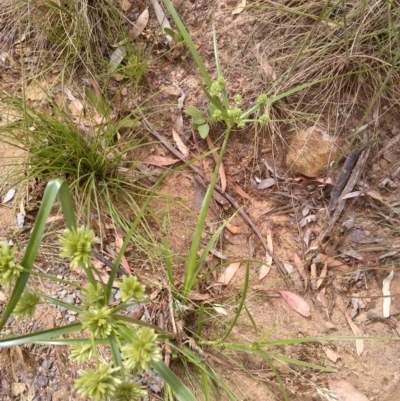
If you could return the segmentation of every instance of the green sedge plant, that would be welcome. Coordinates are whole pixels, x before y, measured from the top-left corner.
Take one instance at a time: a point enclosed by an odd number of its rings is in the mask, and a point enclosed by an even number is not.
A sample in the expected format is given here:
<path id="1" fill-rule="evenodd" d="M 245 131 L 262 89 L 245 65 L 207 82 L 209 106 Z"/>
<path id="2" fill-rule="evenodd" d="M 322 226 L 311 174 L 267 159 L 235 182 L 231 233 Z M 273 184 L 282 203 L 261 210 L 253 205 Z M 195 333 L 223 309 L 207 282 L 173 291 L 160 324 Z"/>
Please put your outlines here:
<path id="1" fill-rule="evenodd" d="M 0 348 L 9 347 L 31 343 L 66 345 L 70 347 L 70 360 L 83 364 L 90 359 L 95 365 L 95 369 L 80 369 L 75 384 L 75 388 L 79 394 L 94 401 L 110 400 L 133 401 L 147 396 L 147 391 L 134 378 L 138 372 L 154 370 L 165 380 L 171 393 L 177 399 L 183 401 L 196 401 L 195 397 L 182 382 L 162 360 L 162 352 L 159 344 L 170 340 L 171 335 L 155 325 L 124 315 L 123 311 L 135 304 L 146 301 L 145 288 L 135 276 L 124 276 L 118 283 L 120 304 L 115 307 L 110 307 L 111 291 L 122 257 L 143 215 L 148 203 L 141 208 L 125 239 L 123 245 L 116 259 L 106 284 L 96 279 L 97 273 L 92 264 L 92 248 L 98 241 L 93 231 L 86 226 L 76 227 L 72 198 L 66 182 L 56 178 L 48 183 L 38 215 L 22 261 L 18 264 L 15 260 L 15 248 L 11 249 L 5 242 L 0 245 L 0 281 L 3 286 L 7 285 L 13 287 L 10 299 L 0 319 L 0 330 L 4 327 L 11 314 L 18 318 L 32 318 L 38 302 L 45 302 L 72 310 L 77 313 L 79 322 L 20 336 L 0 335 Z M 37 256 L 48 216 L 57 197 L 60 201 L 67 227 L 61 238 L 61 256 L 70 260 L 71 268 L 82 268 L 86 275 L 89 284 L 83 288 L 71 281 L 68 284 L 82 290 L 83 298 L 81 305 L 71 305 L 36 291 L 28 286 L 30 276 L 38 273 L 33 270 L 33 264 Z M 99 345 L 109 347 L 113 360 L 104 362 L 99 356 Z M 42 279 L 61 281 L 47 274 L 40 274 Z M 72 338 L 59 338 L 72 333 L 77 334 Z"/>

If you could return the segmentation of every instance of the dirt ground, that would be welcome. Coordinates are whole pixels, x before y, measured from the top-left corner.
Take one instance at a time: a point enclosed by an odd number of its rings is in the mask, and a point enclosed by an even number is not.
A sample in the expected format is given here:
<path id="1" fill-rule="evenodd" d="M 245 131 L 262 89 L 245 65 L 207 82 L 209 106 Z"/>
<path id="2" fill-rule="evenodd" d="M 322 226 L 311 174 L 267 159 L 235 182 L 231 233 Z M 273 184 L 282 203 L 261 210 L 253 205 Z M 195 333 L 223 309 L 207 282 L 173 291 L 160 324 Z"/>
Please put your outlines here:
<path id="1" fill-rule="evenodd" d="M 303 361 L 335 369 L 336 373 L 326 373 L 292 364 L 276 364 L 291 400 L 307 401 L 327 399 L 319 395 L 317 389 L 333 388 L 335 382 L 343 390 L 342 400 L 396 401 L 400 399 L 400 322 L 400 274 L 398 270 L 400 243 L 398 225 L 399 170 L 399 107 L 386 108 L 381 101 L 382 116 L 377 124 L 370 124 L 365 130 L 370 139 L 377 138 L 378 142 L 372 147 L 358 181 L 337 221 L 321 241 L 321 234 L 329 225 L 327 214 L 332 188 L 326 178 L 337 179 L 343 163 L 312 178 L 296 173 L 287 159 L 291 141 L 301 129 L 282 124 L 277 132 L 257 131 L 253 128 L 233 133 L 223 162 L 227 177 L 227 192 L 251 218 L 265 240 L 270 239 L 274 258 L 269 274 L 260 281 L 261 262 L 251 264 L 249 292 L 246 305 L 257 325 L 259 338 L 269 332 L 268 341 L 310 337 L 338 337 L 359 335 L 365 338 L 362 345 L 354 340 L 319 341 L 311 343 L 274 348 L 272 352 Z M 245 11 L 232 16 L 237 1 L 187 1 L 175 0 L 175 4 L 209 70 L 214 73 L 211 19 L 215 19 L 222 65 L 226 70 L 230 94 L 241 93 L 246 102 L 264 91 L 261 67 L 255 59 L 251 68 L 244 67 L 242 61 L 255 22 Z M 66 349 L 43 346 L 30 346 L 0 351 L 0 400 L 80 400 L 73 390 L 73 379 L 76 375 L 76 366 L 68 362 Z M 189 174 L 183 173 L 168 177 L 160 192 L 169 197 L 168 228 L 169 243 L 174 252 L 183 258 L 188 254 L 198 211 L 204 195 L 204 188 Z M 281 400 L 278 384 L 271 370 L 263 361 L 253 357 L 236 355 L 239 365 L 252 375 L 252 380 L 240 368 L 211 362 L 241 400 Z M 197 71 L 191 58 L 161 58 L 146 74 L 146 83 L 154 90 L 163 90 L 157 99 L 164 100 L 166 91 L 176 89 L 185 94 L 185 106 L 195 105 L 200 108 L 206 103 L 199 88 Z M 226 230 L 218 249 L 228 261 L 238 259 L 268 260 L 268 256 L 255 232 L 238 213 L 230 223 L 238 228 L 235 235 Z M 333 135 L 345 160 L 352 152 L 348 141 L 362 119 L 358 111 L 366 108 L 361 98 L 339 122 L 336 109 L 321 115 L 318 123 Z M 210 294 L 209 304 L 223 304 L 229 317 L 233 317 L 237 306 L 236 295 L 242 291 L 246 263 L 242 263 L 232 280 L 225 286 L 215 284 L 220 274 L 210 277 L 197 291 Z M 33 322 L 10 321 L 5 333 L 23 333 L 51 327 L 62 322 L 73 321 L 74 316 L 46 305 Z M 12 203 L 0 204 L 0 239 L 17 241 L 20 232 L 15 225 L 17 211 Z M 248 317 L 243 314 L 228 340 L 241 342 L 256 341 L 257 337 Z M 298 313 L 281 298 L 277 291 L 289 291 L 299 295 L 310 305 L 311 313 L 307 318 Z M 382 283 L 392 270 L 395 274 L 390 286 L 391 294 L 390 318 L 382 315 Z M 16 91 L 16 78 L 4 67 L 1 73 L 4 89 Z M 220 216 L 229 217 L 236 211 L 227 203 L 217 199 L 213 206 Z M 0 141 L 0 163 L 6 166 L 16 151 Z M 221 222 L 210 213 L 203 239 L 208 240 Z M 74 276 L 63 264 L 56 264 L 49 255 L 52 272 L 65 278 Z M 206 145 L 190 136 L 187 145 L 195 156 L 206 149 Z M 206 334 L 211 340 L 226 328 L 222 317 L 221 322 L 206 329 Z M 209 156 L 198 163 L 207 176 L 213 168 L 213 159 Z M 65 289 L 45 288 L 39 280 L 36 285 L 50 294 L 64 292 L 63 297 L 71 295 Z M 151 274 L 144 268 L 136 273 L 147 280 L 154 280 L 165 274 Z M 366 398 L 358 397 L 338 380 L 344 380 L 355 386 Z M 154 202 L 154 216 L 164 217 L 163 202 Z M 210 134 L 214 143 L 219 143 L 222 128 L 217 126 Z M 260 181 L 275 178 L 274 185 L 260 190 Z M 5 307 L 6 291 L 0 288 L 0 310 Z M 191 120 L 184 116 L 184 130 L 191 133 Z M 156 154 L 171 156 L 161 145 L 156 147 Z M 10 182 L 1 181 L 0 188 L 3 197 Z M 149 6 L 150 24 L 156 24 L 153 9 Z M 210 268 L 222 260 L 215 257 L 207 262 Z M 176 271 L 178 277 L 185 265 L 177 262 Z M 47 271 L 46 259 L 36 266 Z M 312 276 L 311 264 L 315 266 L 316 276 Z M 299 273 L 303 265 L 307 266 L 303 273 Z M 163 128 L 170 129 L 168 120 Z M 392 340 L 373 340 L 378 337 Z M 284 276 L 292 268 L 294 273 Z"/>

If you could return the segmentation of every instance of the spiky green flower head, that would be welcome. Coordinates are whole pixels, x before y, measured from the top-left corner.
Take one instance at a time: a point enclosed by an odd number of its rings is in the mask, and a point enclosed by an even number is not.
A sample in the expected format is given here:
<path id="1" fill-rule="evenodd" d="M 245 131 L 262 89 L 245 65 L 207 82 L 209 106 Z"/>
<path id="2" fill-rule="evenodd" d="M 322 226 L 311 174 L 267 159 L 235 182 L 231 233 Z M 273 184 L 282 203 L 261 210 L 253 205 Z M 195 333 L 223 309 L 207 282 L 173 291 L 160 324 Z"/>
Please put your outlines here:
<path id="1" fill-rule="evenodd" d="M 100 241 L 96 238 L 94 232 L 90 229 L 84 226 L 82 226 L 76 229 L 69 229 L 65 230 L 60 240 L 62 247 L 61 257 L 67 258 L 71 259 L 70 265 L 74 268 L 84 267 L 85 268 L 89 268 L 91 264 L 92 254 L 92 247 Z"/>
<path id="2" fill-rule="evenodd" d="M 150 367 L 150 362 L 156 362 L 161 360 L 161 351 L 156 342 L 157 340 L 157 336 L 154 331 L 155 330 L 145 327 L 143 327 L 135 333 L 135 338 L 133 342 L 122 347 L 121 349 L 123 358 L 124 358 L 126 368 L 131 369 L 148 371 Z"/>
<path id="3" fill-rule="evenodd" d="M 14 316 L 20 318 L 27 317 L 32 318 L 34 314 L 36 307 L 40 300 L 40 295 L 32 291 L 27 290 L 23 294 L 13 311 Z"/>
<path id="4" fill-rule="evenodd" d="M 222 113 L 221 111 L 217 109 L 218 110 L 214 110 L 213 115 L 213 119 L 216 121 L 221 121 L 222 119 Z"/>
<path id="5" fill-rule="evenodd" d="M 14 280 L 14 279 L 18 278 L 21 273 L 23 269 L 21 265 L 15 264 L 14 259 L 17 250 L 16 246 L 11 249 L 7 242 L 0 242 L 0 285 L 5 286 L 10 285 Z"/>
<path id="6" fill-rule="evenodd" d="M 148 396 L 146 388 L 140 387 L 138 383 L 134 381 L 128 382 L 124 381 L 117 387 L 112 400 L 119 401 L 137 401 Z"/>
<path id="7" fill-rule="evenodd" d="M 242 111 L 240 108 L 236 107 L 233 109 L 228 110 L 228 114 L 230 118 L 231 121 L 239 127 L 237 128 L 243 128 L 245 124 L 244 123 L 242 116 Z"/>
<path id="8" fill-rule="evenodd" d="M 268 115 L 266 114 L 262 114 L 264 115 L 260 116 L 259 120 L 258 120 L 260 124 L 264 126 L 265 125 L 270 121 L 270 119 Z"/>
<path id="9" fill-rule="evenodd" d="M 216 81 L 211 84 L 210 90 L 210 94 L 213 96 L 218 96 L 226 86 L 226 79 L 221 76 L 219 77 L 218 77 Z"/>
<path id="10" fill-rule="evenodd" d="M 112 314 L 112 310 L 105 306 L 104 307 L 85 310 L 81 313 L 81 319 L 83 329 L 88 329 L 94 337 L 106 338 L 117 328 L 117 323 L 114 319 Z"/>
<path id="11" fill-rule="evenodd" d="M 70 347 L 70 354 L 69 358 L 71 361 L 75 361 L 79 363 L 83 363 L 92 358 L 93 355 L 95 351 L 93 344 L 89 343 L 81 343 L 77 344 L 72 344 Z"/>
<path id="12" fill-rule="evenodd" d="M 136 276 L 123 276 L 122 281 L 118 285 L 121 291 L 117 294 L 117 298 L 121 299 L 123 303 L 132 298 L 137 301 L 142 301 L 145 297 L 145 285 L 140 284 Z"/>
<path id="13" fill-rule="evenodd" d="M 84 397 L 90 397 L 94 401 L 101 401 L 105 400 L 109 397 L 113 397 L 114 394 L 117 388 L 122 382 L 117 372 L 119 371 L 120 367 L 111 367 L 111 365 L 99 365 L 96 370 L 87 369 L 78 371 L 79 378 L 75 381 L 74 388 Z"/>
<path id="14" fill-rule="evenodd" d="M 104 306 L 104 286 L 100 283 L 93 284 L 89 283 L 86 288 L 82 289 L 82 296 L 83 298 L 82 305 L 87 308 L 100 308 Z"/>
<path id="15" fill-rule="evenodd" d="M 240 94 L 236 94 L 234 97 L 234 100 L 237 106 L 238 104 L 238 106 L 242 103 L 243 99 L 241 95 Z"/>
<path id="16" fill-rule="evenodd" d="M 266 104 L 267 100 L 267 95 L 263 94 L 262 94 L 258 96 L 257 100 L 257 104 L 261 106 L 264 106 Z"/>

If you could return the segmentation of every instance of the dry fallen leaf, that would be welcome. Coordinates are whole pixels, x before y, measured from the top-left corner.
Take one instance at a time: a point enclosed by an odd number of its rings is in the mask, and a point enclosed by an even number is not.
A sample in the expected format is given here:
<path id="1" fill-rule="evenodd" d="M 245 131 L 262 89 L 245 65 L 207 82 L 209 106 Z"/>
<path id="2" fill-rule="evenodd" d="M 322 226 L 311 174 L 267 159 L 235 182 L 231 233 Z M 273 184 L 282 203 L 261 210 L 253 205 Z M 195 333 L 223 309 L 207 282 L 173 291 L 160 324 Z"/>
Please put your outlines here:
<path id="1" fill-rule="evenodd" d="M 390 315 L 390 311 L 391 299 L 390 294 L 391 296 L 390 289 L 390 285 L 394 275 L 394 271 L 392 270 L 388 276 L 383 280 L 382 287 L 382 293 L 384 297 L 383 302 L 383 316 L 387 319 Z"/>
<path id="2" fill-rule="evenodd" d="M 147 25 L 149 20 L 149 12 L 147 7 L 140 15 L 130 30 L 130 35 L 132 39 L 136 38 L 143 32 Z"/>
<path id="3" fill-rule="evenodd" d="M 65 88 L 65 93 L 70 101 L 69 108 L 72 115 L 77 116 L 81 115 L 82 112 L 84 107 L 83 106 L 81 102 L 76 98 L 68 88 Z"/>
<path id="4" fill-rule="evenodd" d="M 239 185 L 235 184 L 234 186 L 237 193 L 245 199 L 250 199 L 250 197 Z"/>
<path id="5" fill-rule="evenodd" d="M 181 138 L 176 131 L 172 128 L 172 130 L 173 138 L 179 150 L 184 156 L 188 156 L 189 154 L 189 150 L 182 140 Z"/>
<path id="6" fill-rule="evenodd" d="M 277 80 L 277 75 L 275 70 L 274 69 L 265 59 L 261 53 L 260 50 L 261 43 L 257 44 L 254 51 L 252 52 L 254 53 L 257 60 L 258 61 L 267 77 L 268 77 L 273 81 Z"/>
<path id="7" fill-rule="evenodd" d="M 266 255 L 266 264 L 262 264 L 260 267 L 259 276 L 259 280 L 261 280 L 265 278 L 268 274 L 270 272 L 273 259 L 272 255 L 273 253 L 273 246 L 272 233 L 270 229 L 267 229 L 267 245 L 270 251 L 271 251 L 271 256 L 268 252 Z"/>
<path id="8" fill-rule="evenodd" d="M 167 157 L 154 155 L 151 155 L 142 160 L 142 163 L 149 164 L 157 166 L 168 166 L 176 163 L 180 161 L 179 159 L 175 159 Z"/>
<path id="9" fill-rule="evenodd" d="M 348 272 L 353 270 L 351 267 L 336 259 L 320 253 L 314 258 L 313 262 L 316 263 L 323 263 L 327 262 L 328 266 L 329 267 L 337 269 L 342 272 Z"/>
<path id="10" fill-rule="evenodd" d="M 308 303 L 302 298 L 300 296 L 289 291 L 278 291 L 278 292 L 289 306 L 297 312 L 302 315 L 306 317 L 310 317 L 311 315 L 311 309 Z"/>
<path id="11" fill-rule="evenodd" d="M 338 398 L 339 396 L 340 401 L 369 401 L 367 397 L 357 389 L 354 385 L 347 381 L 342 379 L 343 380 L 329 380 L 329 388 Z"/>
<path id="12" fill-rule="evenodd" d="M 126 48 L 124 45 L 117 47 L 113 52 L 110 57 L 110 64 L 109 68 L 110 72 L 114 72 L 118 67 L 119 65 L 126 56 L 127 53 Z"/>
<path id="13" fill-rule="evenodd" d="M 18 396 L 22 394 L 23 394 L 26 389 L 26 387 L 25 383 L 19 383 L 15 382 L 13 383 L 12 384 L 12 393 L 14 396 Z"/>
<path id="14" fill-rule="evenodd" d="M 16 190 L 14 189 L 10 189 L 6 194 L 3 199 L 2 202 L 2 204 L 4 204 L 12 200 L 16 192 Z"/>
<path id="15" fill-rule="evenodd" d="M 246 0 L 242 0 L 232 12 L 232 15 L 236 15 L 242 12 L 244 9 L 246 5 Z"/>
<path id="16" fill-rule="evenodd" d="M 328 359 L 335 363 L 336 363 L 339 358 L 340 358 L 339 354 L 332 350 L 328 347 L 322 347 L 322 349 L 326 355 Z"/>
<path id="17" fill-rule="evenodd" d="M 320 275 L 315 286 L 315 289 L 318 289 L 322 284 L 327 274 L 327 271 L 328 263 L 326 260 L 325 263 Z"/>
<path id="18" fill-rule="evenodd" d="M 308 286 L 308 276 L 303 263 L 301 259 L 296 252 L 295 254 L 294 252 L 294 263 L 298 270 L 298 271 L 303 279 L 304 281 L 304 286 L 306 290 Z"/>
<path id="19" fill-rule="evenodd" d="M 336 298 L 336 303 L 339 308 L 343 314 L 344 314 L 349 325 L 355 337 L 362 337 L 363 335 L 359 327 L 355 325 L 350 316 L 346 310 L 343 299 L 342 299 L 340 295 Z M 364 347 L 364 340 L 362 339 L 357 339 L 355 341 L 356 343 L 356 347 L 357 353 L 359 356 L 363 353 Z"/>
<path id="20" fill-rule="evenodd" d="M 219 283 L 221 283 L 225 285 L 228 285 L 231 280 L 234 276 L 239 268 L 241 263 L 240 262 L 236 262 L 231 264 L 225 269 L 225 270 L 223 274 L 219 277 L 218 282 Z"/>
<path id="21" fill-rule="evenodd" d="M 227 223 L 226 226 L 227 230 L 232 234 L 236 235 L 240 233 L 240 228 L 236 226 L 229 223 Z"/>
<path id="22" fill-rule="evenodd" d="M 212 297 L 208 294 L 202 294 L 195 292 L 191 292 L 188 297 L 189 300 L 196 301 L 203 301 L 208 300 Z"/>
<path id="23" fill-rule="evenodd" d="M 117 231 L 115 238 L 115 240 L 116 250 L 118 254 L 121 248 L 122 248 L 123 242 L 124 241 L 122 236 L 118 235 L 118 232 Z M 121 261 L 121 263 L 124 268 L 124 269 L 128 275 L 131 275 L 131 268 L 125 256 L 123 254 Z"/>

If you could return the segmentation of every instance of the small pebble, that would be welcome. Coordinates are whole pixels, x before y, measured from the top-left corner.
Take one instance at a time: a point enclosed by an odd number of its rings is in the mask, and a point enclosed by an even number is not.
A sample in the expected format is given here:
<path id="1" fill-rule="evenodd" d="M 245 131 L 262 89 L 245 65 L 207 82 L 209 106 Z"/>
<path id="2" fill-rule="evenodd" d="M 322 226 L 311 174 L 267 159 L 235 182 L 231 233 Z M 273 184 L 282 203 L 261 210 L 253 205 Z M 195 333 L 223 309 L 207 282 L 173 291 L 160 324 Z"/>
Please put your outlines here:
<path id="1" fill-rule="evenodd" d="M 66 297 L 67 293 L 67 289 L 66 291 L 65 289 L 60 292 L 60 297 L 62 298 Z"/>
<path id="2" fill-rule="evenodd" d="M 70 296 L 65 297 L 63 298 L 63 302 L 70 304 L 74 304 L 75 302 L 75 301 L 74 297 Z"/>
<path id="3" fill-rule="evenodd" d="M 77 320 L 75 316 L 71 315 L 68 317 L 68 322 L 73 323 L 77 321 L 75 320 Z"/>

